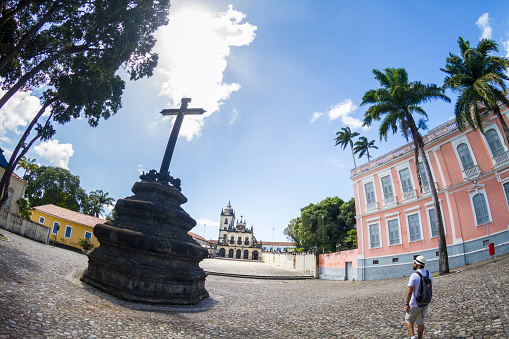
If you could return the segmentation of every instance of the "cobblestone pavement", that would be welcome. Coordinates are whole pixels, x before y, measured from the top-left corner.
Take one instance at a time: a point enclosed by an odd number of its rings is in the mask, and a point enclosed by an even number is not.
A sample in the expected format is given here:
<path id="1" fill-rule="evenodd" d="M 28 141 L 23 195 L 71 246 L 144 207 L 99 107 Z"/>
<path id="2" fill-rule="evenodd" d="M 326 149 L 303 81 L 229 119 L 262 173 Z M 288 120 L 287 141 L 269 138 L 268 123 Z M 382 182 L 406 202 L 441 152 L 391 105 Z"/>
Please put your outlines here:
<path id="1" fill-rule="evenodd" d="M 197 312 L 184 312 L 184 308 L 142 310 L 126 306 L 91 292 L 68 279 L 71 272 L 86 268 L 88 259 L 84 255 L 30 241 L 30 240 L 1 231 L 10 238 L 10 242 L 0 241 L 0 338 L 36 338 L 40 337 L 73 338 L 407 338 L 404 316 L 404 300 L 407 278 L 360 282 L 313 280 L 297 280 L 287 281 L 244 279 L 215 276 L 209 276 L 205 285 L 211 297 Z M 507 338 L 509 331 L 509 309 L 507 299 L 509 287 L 509 256 L 503 255 L 493 264 L 486 261 L 460 268 L 458 273 L 435 278 L 434 300 L 429 309 L 425 338 Z M 276 274 L 279 270 L 261 263 L 250 263 L 244 270 L 255 272 L 256 268 Z M 211 261 L 207 260 L 202 264 L 208 268 L 215 265 L 230 264 L 220 260 Z M 236 262 L 232 266 L 242 270 L 242 263 Z"/>

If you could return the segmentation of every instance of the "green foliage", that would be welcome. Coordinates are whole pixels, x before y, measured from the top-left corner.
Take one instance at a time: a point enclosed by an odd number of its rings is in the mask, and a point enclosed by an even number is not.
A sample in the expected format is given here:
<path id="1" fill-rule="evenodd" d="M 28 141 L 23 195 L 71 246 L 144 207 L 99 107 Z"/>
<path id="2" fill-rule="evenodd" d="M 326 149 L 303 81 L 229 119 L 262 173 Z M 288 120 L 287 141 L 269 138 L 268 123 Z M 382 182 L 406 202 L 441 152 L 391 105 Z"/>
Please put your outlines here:
<path id="1" fill-rule="evenodd" d="M 87 201 L 87 196 L 85 192 L 80 186 L 80 178 L 72 174 L 68 170 L 57 167 L 41 166 L 24 176 L 24 180 L 28 183 L 26 190 L 26 194 L 31 206 L 39 206 L 48 204 L 52 204 L 75 211 L 80 212 Z"/>
<path id="2" fill-rule="evenodd" d="M 356 229 L 352 229 L 347 232 L 347 237 L 346 237 L 344 242 L 346 246 L 348 249 L 352 249 L 357 248 L 357 231 Z"/>
<path id="3" fill-rule="evenodd" d="M 91 192 L 88 197 L 87 206 L 84 211 L 84 213 L 97 217 L 103 216 L 104 210 L 104 206 L 113 206 L 113 202 L 115 201 L 112 197 L 108 197 L 109 193 L 105 192 L 102 190 L 97 190 Z"/>
<path id="4" fill-rule="evenodd" d="M 87 251 L 92 249 L 94 248 L 94 244 L 92 244 L 90 240 L 86 238 L 80 238 L 78 244 L 82 249 Z"/>
<path id="5" fill-rule="evenodd" d="M 301 216 L 291 220 L 284 232 L 285 235 L 294 242 L 298 251 L 309 250 L 316 248 L 320 251 L 331 252 L 335 252 L 344 244 L 348 231 L 355 227 L 355 203 L 353 197 L 348 203 L 337 197 L 329 197 L 317 204 L 311 204 L 301 209 Z"/>
<path id="6" fill-rule="evenodd" d="M 336 143 L 335 146 L 336 146 L 340 145 L 344 151 L 347 145 L 350 145 L 354 162 L 354 167 L 356 167 L 355 157 L 353 155 L 353 138 L 360 135 L 360 133 L 356 132 L 352 132 L 350 128 L 349 127 L 345 127 L 336 133 L 336 137 L 335 139 Z"/>
<path id="7" fill-rule="evenodd" d="M 21 198 L 18 202 L 18 207 L 19 207 L 18 211 L 20 216 L 26 219 L 30 219 L 31 217 L 32 212 L 31 211 L 31 207 L 28 199 L 24 198 Z"/>
<path id="8" fill-rule="evenodd" d="M 111 221 L 116 219 L 117 218 L 117 214 L 115 210 L 112 210 L 111 213 L 106 216 L 106 220 L 107 220 Z"/>
<path id="9" fill-rule="evenodd" d="M 0 109 L 18 90 L 29 91 L 35 88 L 41 88 L 41 107 L 25 131 L 14 150 L 0 183 L 0 206 L 6 199 L 11 175 L 17 163 L 37 140 L 50 140 L 56 131 L 52 122 L 64 124 L 75 118 L 85 118 L 92 127 L 97 126 L 101 118 L 107 119 L 119 110 L 125 83 L 116 73 L 121 66 L 133 81 L 146 76 L 151 76 L 159 58 L 152 50 L 155 44 L 154 32 L 161 26 L 167 24 L 170 0 L 145 1 L 141 0 L 124 1 L 82 0 L 56 0 L 22 1 L 8 0 L 0 2 L 0 84 L 3 91 L 0 98 Z M 51 109 L 49 115 L 42 121 L 47 109 Z"/>
<path id="10" fill-rule="evenodd" d="M 460 130 L 464 130 L 466 123 L 474 129 L 478 128 L 484 134 L 483 123 L 486 113 L 490 110 L 495 112 L 501 123 L 507 139 L 508 130 L 507 125 L 501 115 L 498 106 L 499 100 L 509 107 L 509 101 L 505 95 L 507 91 L 506 83 L 509 79 L 507 72 L 509 65 L 509 58 L 489 55 L 494 52 L 498 52 L 498 45 L 492 39 L 482 39 L 475 48 L 470 46 L 469 42 L 460 37 L 458 43 L 461 52 L 460 56 L 450 53 L 446 60 L 446 67 L 440 69 L 447 74 L 444 80 L 444 86 L 459 94 L 455 107 L 455 116 Z"/>
<path id="11" fill-rule="evenodd" d="M 375 141 L 374 140 L 370 141 L 369 142 L 367 138 L 363 136 L 362 135 L 356 143 L 355 141 L 354 154 L 360 153 L 359 154 L 359 158 L 360 158 L 365 154 L 367 155 L 368 161 L 369 161 L 371 157 L 369 153 L 369 149 L 371 148 L 378 149 L 378 147 L 374 145 Z"/>
<path id="12" fill-rule="evenodd" d="M 28 171 L 29 172 L 37 168 L 38 166 L 36 163 L 36 159 L 33 159 L 27 158 L 24 156 L 22 156 L 18 162 L 16 169 L 17 171 L 19 168 L 23 168 L 25 172 L 24 175 L 26 175 Z"/>

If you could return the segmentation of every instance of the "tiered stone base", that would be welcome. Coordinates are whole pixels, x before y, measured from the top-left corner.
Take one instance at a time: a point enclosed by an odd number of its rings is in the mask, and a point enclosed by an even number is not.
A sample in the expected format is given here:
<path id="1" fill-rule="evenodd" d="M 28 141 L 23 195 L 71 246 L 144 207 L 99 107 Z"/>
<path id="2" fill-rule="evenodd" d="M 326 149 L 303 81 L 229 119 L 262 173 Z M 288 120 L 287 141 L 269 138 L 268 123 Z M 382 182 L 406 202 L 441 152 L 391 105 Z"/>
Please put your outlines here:
<path id="1" fill-rule="evenodd" d="M 134 196 L 119 200 L 116 205 L 117 219 L 94 226 L 94 233 L 101 245 L 89 254 L 89 265 L 82 277 L 82 281 L 111 295 L 130 301 L 166 305 L 195 305 L 209 296 L 205 288 L 206 273 L 199 266 L 199 262 L 207 256 L 207 250 L 197 244 L 186 232 L 197 224 L 187 213 L 180 208 L 180 204 L 184 203 L 188 200 L 174 187 L 151 181 L 142 181 L 135 184 L 133 188 Z"/>

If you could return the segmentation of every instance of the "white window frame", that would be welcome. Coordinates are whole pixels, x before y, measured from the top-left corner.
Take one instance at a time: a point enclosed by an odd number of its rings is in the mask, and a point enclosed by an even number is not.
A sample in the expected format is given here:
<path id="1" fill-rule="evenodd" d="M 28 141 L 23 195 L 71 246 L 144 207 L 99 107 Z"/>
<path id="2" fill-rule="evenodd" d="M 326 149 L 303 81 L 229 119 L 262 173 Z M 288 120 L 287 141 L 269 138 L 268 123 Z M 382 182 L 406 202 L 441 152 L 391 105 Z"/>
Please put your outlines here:
<path id="1" fill-rule="evenodd" d="M 509 208 L 509 202 L 508 197 L 505 192 L 505 188 L 504 185 L 507 184 L 509 185 L 509 180 L 505 179 L 507 180 L 502 181 L 501 183 L 503 192 L 506 202 L 506 207 Z"/>
<path id="2" fill-rule="evenodd" d="M 477 160 L 466 134 L 464 134 L 450 141 L 453 148 L 455 154 L 460 168 L 463 174 L 464 178 L 468 178 L 474 176 L 475 176 L 479 173 L 479 169 Z M 459 153 L 458 154 L 457 147 L 463 143 L 467 146 L 474 165 L 471 169 L 464 170 Z"/>
<path id="3" fill-rule="evenodd" d="M 72 231 L 73 227 L 68 225 L 67 224 L 65 230 L 64 234 L 64 238 L 69 239 L 71 239 Z M 70 229 L 70 233 L 68 237 L 67 235 L 67 230 Z"/>
<path id="4" fill-rule="evenodd" d="M 378 173 L 378 179 L 381 192 L 382 196 L 381 197 L 382 205 L 384 206 L 388 206 L 396 203 L 397 202 L 396 193 L 394 185 L 394 181 L 392 177 L 392 169 L 390 168 L 382 171 Z M 384 178 L 388 176 L 390 179 L 390 183 L 393 195 L 391 198 L 385 198 L 382 181 L 383 177 Z M 385 203 L 386 199 L 393 199 L 393 202 L 391 202 Z"/>
<path id="5" fill-rule="evenodd" d="M 438 238 L 438 226 L 437 229 L 437 236 L 435 237 L 432 236 L 431 223 L 431 221 L 429 215 L 429 210 L 434 210 L 434 207 L 433 202 L 425 203 L 426 213 L 428 224 L 430 239 L 437 238 Z M 447 235 L 447 229 L 444 217 L 443 209 L 441 199 L 439 202 L 442 220 L 442 221 L 444 225 L 444 234 Z"/>
<path id="6" fill-rule="evenodd" d="M 52 228 L 52 234 L 57 235 L 59 230 L 60 223 L 56 221 L 54 221 Z M 56 234 L 55 232 L 55 224 L 57 227 Z"/>
<path id="7" fill-rule="evenodd" d="M 499 128 L 495 122 L 490 123 L 485 126 L 484 127 L 484 131 L 486 132 L 491 129 L 494 129 L 498 136 L 504 150 L 504 153 L 508 151 L 507 145 L 505 144 L 504 139 L 501 133 Z M 502 155 L 502 154 L 495 157 L 492 152 L 487 140 L 484 134 L 481 133 L 482 138 L 484 142 L 490 156 L 492 160 L 494 160 Z M 496 165 L 494 162 L 492 164 Z"/>
<path id="8" fill-rule="evenodd" d="M 473 189 L 469 191 L 469 197 L 471 205 L 473 215 L 473 219 L 475 223 L 476 227 L 483 226 L 489 223 L 492 223 L 493 221 L 488 196 L 484 187 L 476 189 Z M 479 193 L 481 193 L 484 195 L 487 209 L 489 218 L 488 222 L 484 224 L 477 224 L 477 217 L 475 213 L 475 207 L 473 201 L 473 197 Z M 504 194 L 505 196 L 505 191 Z"/>
<path id="9" fill-rule="evenodd" d="M 361 185 L 362 183 L 362 191 L 364 195 L 364 211 L 366 212 L 379 209 L 378 208 L 378 200 L 376 192 L 376 187 L 374 177 L 373 175 L 372 175 L 362 180 Z M 367 200 L 366 189 L 365 185 L 370 183 L 374 184 L 373 185 L 375 200 L 375 202 L 370 204 L 368 204 Z M 374 207 L 368 209 L 368 205 L 372 205 L 373 204 L 375 206 Z"/>
<path id="10" fill-rule="evenodd" d="M 45 219 L 45 217 L 44 216 L 40 216 L 39 219 L 39 223 L 43 225 L 44 225 Z"/>
<path id="11" fill-rule="evenodd" d="M 89 239 L 91 241 L 93 237 L 93 232 L 87 231 L 84 232 L 84 237 L 85 239 Z M 90 238 L 87 238 L 87 233 L 91 234 L 90 235 Z"/>
<path id="12" fill-rule="evenodd" d="M 424 240 L 422 225 L 422 220 L 420 210 L 420 206 L 416 206 L 415 208 L 411 208 L 407 210 L 405 210 L 405 219 L 406 227 L 407 231 L 408 243 L 413 243 Z M 419 225 L 421 238 L 416 240 L 411 240 L 411 234 L 409 226 L 408 217 L 413 215 L 417 213 L 418 217 Z"/>
<path id="13" fill-rule="evenodd" d="M 415 200 L 417 197 L 416 185 L 415 184 L 412 172 L 412 169 L 409 160 L 408 160 L 404 162 L 395 167 L 396 169 L 400 189 L 401 193 L 401 199 L 405 202 L 412 201 L 410 200 Z M 405 199 L 404 196 L 409 193 L 407 191 L 406 194 L 403 190 L 402 179 L 401 181 L 400 171 L 405 169 L 406 168 L 407 168 L 410 174 L 410 180 L 412 184 L 413 189 L 409 192 L 413 192 L 413 196 L 409 197 Z"/>
<path id="14" fill-rule="evenodd" d="M 401 224 L 399 216 L 399 212 L 397 215 L 386 216 L 385 219 L 386 228 L 387 236 L 387 241 L 388 247 L 400 245 L 402 244 L 402 239 Z M 398 222 L 399 242 L 397 243 L 391 244 L 389 225 L 389 222 L 395 220 Z"/>
<path id="15" fill-rule="evenodd" d="M 375 249 L 382 248 L 382 241 L 380 225 L 380 220 L 378 217 L 377 220 L 374 220 L 367 222 L 368 237 L 368 241 L 369 249 Z M 378 247 L 372 247 L 371 236 L 371 226 L 378 224 L 378 228 L 379 242 L 380 243 Z"/>

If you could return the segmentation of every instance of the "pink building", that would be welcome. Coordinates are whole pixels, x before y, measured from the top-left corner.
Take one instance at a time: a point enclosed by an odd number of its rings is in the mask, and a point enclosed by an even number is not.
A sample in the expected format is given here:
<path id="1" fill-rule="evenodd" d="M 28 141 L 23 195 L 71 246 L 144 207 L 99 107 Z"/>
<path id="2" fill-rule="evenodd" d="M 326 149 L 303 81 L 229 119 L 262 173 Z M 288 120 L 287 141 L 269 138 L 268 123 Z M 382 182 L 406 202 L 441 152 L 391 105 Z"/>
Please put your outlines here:
<path id="1" fill-rule="evenodd" d="M 431 166 L 444 220 L 450 268 L 460 266 L 489 258 L 488 243 L 494 243 L 497 254 L 509 252 L 509 151 L 503 138 L 503 134 L 499 121 L 494 115 L 490 115 L 485 122 L 485 135 L 469 128 L 460 133 L 454 119 L 430 131 L 424 136 L 425 152 Z M 356 280 L 368 280 L 407 276 L 411 274 L 413 257 L 417 255 L 424 255 L 428 261 L 427 269 L 438 272 L 438 242 L 429 180 L 424 176 L 422 191 L 419 187 L 415 167 L 422 166 L 422 162 L 415 163 L 413 144 L 410 143 L 351 171 L 355 199 L 358 236 L 358 251 Z M 502 116 L 509 123 L 509 110 L 502 105 Z"/>

